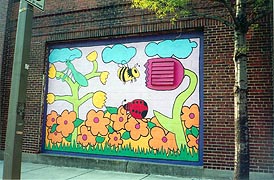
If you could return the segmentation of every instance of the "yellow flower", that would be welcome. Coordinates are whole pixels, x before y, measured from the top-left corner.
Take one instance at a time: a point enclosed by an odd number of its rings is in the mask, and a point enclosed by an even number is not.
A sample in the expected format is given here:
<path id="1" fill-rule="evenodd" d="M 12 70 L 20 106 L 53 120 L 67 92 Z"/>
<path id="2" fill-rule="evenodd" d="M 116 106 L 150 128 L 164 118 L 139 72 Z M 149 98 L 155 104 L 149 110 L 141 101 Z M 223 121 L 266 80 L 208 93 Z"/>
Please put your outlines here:
<path id="1" fill-rule="evenodd" d="M 98 53 L 96 51 L 92 51 L 94 52 L 89 53 L 86 57 L 88 61 L 92 62 L 96 60 L 98 56 Z"/>
<path id="2" fill-rule="evenodd" d="M 47 96 L 47 102 L 48 104 L 52 104 L 55 100 L 55 95 L 51 93 L 48 93 Z"/>
<path id="3" fill-rule="evenodd" d="M 105 71 L 101 73 L 100 76 L 100 80 L 103 85 L 105 85 L 109 74 L 109 72 Z"/>
<path id="4" fill-rule="evenodd" d="M 51 65 L 48 72 L 48 77 L 52 79 L 54 79 L 56 76 L 56 69 L 54 65 L 52 63 Z"/>
<path id="5" fill-rule="evenodd" d="M 105 104 L 106 98 L 107 100 L 106 93 L 102 91 L 96 91 L 93 96 L 92 99 L 93 105 L 97 108 L 102 108 Z"/>

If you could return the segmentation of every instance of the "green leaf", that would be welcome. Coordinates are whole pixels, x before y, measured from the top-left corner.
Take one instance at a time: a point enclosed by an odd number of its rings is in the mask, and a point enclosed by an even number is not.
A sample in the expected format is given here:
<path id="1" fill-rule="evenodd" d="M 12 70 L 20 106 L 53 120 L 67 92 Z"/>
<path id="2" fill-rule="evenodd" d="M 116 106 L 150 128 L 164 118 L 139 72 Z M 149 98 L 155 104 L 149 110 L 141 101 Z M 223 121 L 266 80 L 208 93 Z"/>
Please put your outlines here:
<path id="1" fill-rule="evenodd" d="M 68 137 L 64 138 L 67 140 L 65 141 L 71 142 L 72 138 L 72 132 Z"/>
<path id="2" fill-rule="evenodd" d="M 106 107 L 107 111 L 111 114 L 118 114 L 118 108 L 114 107 Z"/>
<path id="3" fill-rule="evenodd" d="M 57 127 L 57 124 L 53 124 L 53 125 L 50 132 L 51 133 L 55 132 Z"/>
<path id="4" fill-rule="evenodd" d="M 196 137 L 198 137 L 199 133 L 199 131 L 197 127 L 193 126 L 192 126 L 191 130 L 192 134 Z"/>
<path id="5" fill-rule="evenodd" d="M 76 128 L 80 126 L 84 121 L 78 118 L 76 118 L 76 119 L 73 123 L 75 127 Z"/>
<path id="6" fill-rule="evenodd" d="M 127 131 L 123 133 L 122 138 L 122 139 L 126 140 L 130 139 L 130 133 Z"/>
<path id="7" fill-rule="evenodd" d="M 151 129 L 156 126 L 156 124 L 150 121 L 147 123 L 147 124 L 150 129 Z"/>
<path id="8" fill-rule="evenodd" d="M 104 137 L 98 136 L 96 138 L 96 142 L 99 143 L 103 143 L 105 139 Z"/>
<path id="9" fill-rule="evenodd" d="M 186 129 L 186 135 L 192 134 L 192 133 L 191 129 Z"/>
<path id="10" fill-rule="evenodd" d="M 109 124 L 108 129 L 108 131 L 111 135 L 114 131 L 114 130 Z"/>

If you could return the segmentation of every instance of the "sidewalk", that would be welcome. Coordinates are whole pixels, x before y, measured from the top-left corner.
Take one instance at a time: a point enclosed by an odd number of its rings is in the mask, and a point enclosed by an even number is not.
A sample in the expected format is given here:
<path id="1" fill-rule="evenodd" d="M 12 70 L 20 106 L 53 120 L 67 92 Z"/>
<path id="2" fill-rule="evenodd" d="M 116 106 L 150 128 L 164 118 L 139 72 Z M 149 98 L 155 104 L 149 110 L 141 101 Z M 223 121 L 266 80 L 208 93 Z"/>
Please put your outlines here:
<path id="1" fill-rule="evenodd" d="M 26 180 L 31 179 L 40 180 L 38 179 L 50 180 L 54 179 L 55 180 L 90 180 L 145 180 L 201 180 L 196 178 L 182 178 L 169 176 L 165 176 L 145 174 L 139 174 L 119 172 L 107 171 L 88 169 L 69 167 L 60 167 L 42 164 L 38 164 L 28 163 L 23 162 L 21 170 L 21 179 Z M 0 161 L 0 177 L 2 180 L 3 174 L 3 161 Z"/>

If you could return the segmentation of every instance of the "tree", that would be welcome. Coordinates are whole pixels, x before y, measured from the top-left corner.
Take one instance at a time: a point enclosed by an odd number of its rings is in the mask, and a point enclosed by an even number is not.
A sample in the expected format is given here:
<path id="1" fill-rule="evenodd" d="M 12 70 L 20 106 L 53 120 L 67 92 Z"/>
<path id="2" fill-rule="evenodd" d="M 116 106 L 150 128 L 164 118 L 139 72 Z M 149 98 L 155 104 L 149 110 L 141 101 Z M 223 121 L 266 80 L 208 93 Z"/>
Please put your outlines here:
<path id="1" fill-rule="evenodd" d="M 217 20 L 234 29 L 234 52 L 233 59 L 235 66 L 234 104 L 235 139 L 235 154 L 234 175 L 234 179 L 249 179 L 249 141 L 248 124 L 247 101 L 247 93 L 248 89 L 247 80 L 247 52 L 246 35 L 250 27 L 256 25 L 257 21 L 272 12 L 272 0 L 133 0 L 133 6 L 136 8 L 147 9 L 155 12 L 158 17 L 169 16 L 170 20 L 175 20 L 179 18 L 189 16 L 194 17 L 207 18 Z"/>

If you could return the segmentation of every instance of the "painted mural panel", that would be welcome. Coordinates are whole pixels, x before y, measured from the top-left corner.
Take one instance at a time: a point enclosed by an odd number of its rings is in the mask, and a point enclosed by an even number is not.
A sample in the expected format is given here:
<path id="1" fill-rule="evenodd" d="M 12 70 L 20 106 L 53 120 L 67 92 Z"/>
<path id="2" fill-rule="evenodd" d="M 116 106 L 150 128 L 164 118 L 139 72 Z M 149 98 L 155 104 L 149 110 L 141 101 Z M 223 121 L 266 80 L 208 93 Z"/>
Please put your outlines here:
<path id="1" fill-rule="evenodd" d="M 105 156 L 116 158 L 136 158 L 141 160 L 170 162 L 171 163 L 202 164 L 202 62 L 202 36 L 198 34 L 187 35 L 174 34 L 170 35 L 94 41 L 70 44 L 63 44 L 50 46 L 48 58 L 49 63 L 45 117 L 44 122 L 44 152 L 75 153 L 80 155 Z"/>

